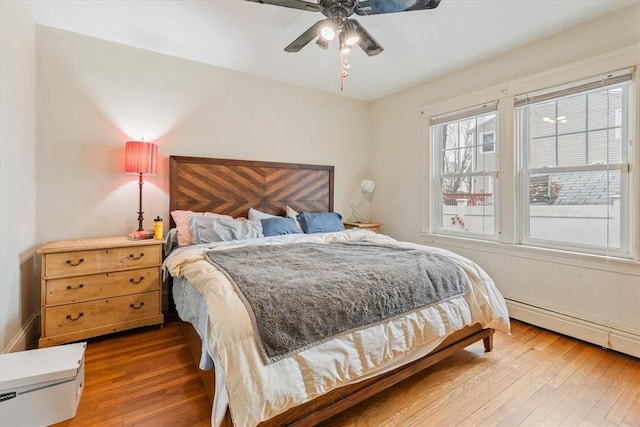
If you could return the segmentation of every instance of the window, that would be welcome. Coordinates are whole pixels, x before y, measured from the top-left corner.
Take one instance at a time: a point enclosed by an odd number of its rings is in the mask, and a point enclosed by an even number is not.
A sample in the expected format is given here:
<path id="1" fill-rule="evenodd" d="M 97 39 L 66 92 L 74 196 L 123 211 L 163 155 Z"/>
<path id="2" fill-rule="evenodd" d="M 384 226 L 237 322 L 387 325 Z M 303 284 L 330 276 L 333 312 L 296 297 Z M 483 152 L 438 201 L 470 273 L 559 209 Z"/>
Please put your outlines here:
<path id="1" fill-rule="evenodd" d="M 478 135 L 480 135 L 480 140 L 482 144 L 482 152 L 485 153 L 491 152 L 495 152 L 495 131 L 490 131 L 488 132 L 482 132 Z"/>
<path id="2" fill-rule="evenodd" d="M 632 116 L 631 89 L 631 75 L 629 71 L 591 80 L 516 97 L 516 142 L 520 152 L 521 192 L 521 242 L 533 245 L 562 248 L 592 253 L 630 255 L 629 228 L 631 198 L 629 174 L 629 120 Z"/>
<path id="3" fill-rule="evenodd" d="M 497 158 L 496 143 L 497 115 L 497 102 L 430 118 L 430 138 L 433 155 L 432 180 L 436 198 L 434 210 L 435 218 L 435 228 L 437 233 L 472 235 L 483 238 L 495 238 L 497 229 L 494 208 L 496 201 Z"/>

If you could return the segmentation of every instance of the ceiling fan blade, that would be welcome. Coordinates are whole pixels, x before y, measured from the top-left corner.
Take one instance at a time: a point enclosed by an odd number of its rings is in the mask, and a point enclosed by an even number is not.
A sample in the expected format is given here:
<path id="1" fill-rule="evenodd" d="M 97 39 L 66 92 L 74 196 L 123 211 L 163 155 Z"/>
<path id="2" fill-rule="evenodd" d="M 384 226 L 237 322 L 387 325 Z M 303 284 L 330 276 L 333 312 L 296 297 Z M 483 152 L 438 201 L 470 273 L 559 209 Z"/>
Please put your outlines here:
<path id="1" fill-rule="evenodd" d="M 349 19 L 348 21 L 353 23 L 359 38 L 358 44 L 362 49 L 368 56 L 374 56 L 380 54 L 384 49 L 359 23 L 356 19 Z"/>
<path id="2" fill-rule="evenodd" d="M 325 22 L 325 19 L 319 21 L 314 24 L 297 38 L 287 46 L 283 49 L 288 52 L 297 52 L 299 51 L 310 42 L 319 35 L 320 30 L 322 26 Z"/>
<path id="3" fill-rule="evenodd" d="M 246 0 L 253 2 L 278 6 L 309 11 L 316 12 L 322 11 L 322 7 L 318 4 L 301 0 Z"/>
<path id="4" fill-rule="evenodd" d="M 354 12 L 358 15 L 362 16 L 411 11 L 429 9 L 433 9 L 437 7 L 441 0 L 395 0 L 391 1 L 387 0 L 359 0 L 354 7 Z"/>

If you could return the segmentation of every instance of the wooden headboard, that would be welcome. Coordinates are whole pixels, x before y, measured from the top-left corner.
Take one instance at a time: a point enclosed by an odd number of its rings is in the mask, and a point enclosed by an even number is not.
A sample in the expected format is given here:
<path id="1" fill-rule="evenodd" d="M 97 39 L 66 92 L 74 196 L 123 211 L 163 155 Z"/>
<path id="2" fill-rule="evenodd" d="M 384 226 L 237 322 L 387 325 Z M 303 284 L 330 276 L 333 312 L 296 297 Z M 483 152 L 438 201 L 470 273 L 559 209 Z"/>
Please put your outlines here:
<path id="1" fill-rule="evenodd" d="M 283 215 L 286 205 L 297 211 L 320 212 L 333 211 L 334 186 L 334 166 L 283 163 L 177 156 L 170 156 L 170 210 L 187 210 L 203 212 L 212 212 L 240 217 L 246 217 L 250 208 L 277 215 Z M 171 228 L 175 226 L 171 218 Z"/>

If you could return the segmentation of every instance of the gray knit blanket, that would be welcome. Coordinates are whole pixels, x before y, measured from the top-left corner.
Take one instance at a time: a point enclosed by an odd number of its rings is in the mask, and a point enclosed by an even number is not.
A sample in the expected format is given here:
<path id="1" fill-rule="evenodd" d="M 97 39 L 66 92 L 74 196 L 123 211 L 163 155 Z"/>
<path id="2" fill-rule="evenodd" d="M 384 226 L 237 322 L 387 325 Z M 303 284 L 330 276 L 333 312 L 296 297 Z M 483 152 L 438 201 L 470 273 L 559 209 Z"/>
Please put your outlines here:
<path id="1" fill-rule="evenodd" d="M 307 243 L 242 247 L 219 251 L 207 251 L 206 258 L 227 276 L 245 305 L 258 334 L 257 341 L 265 363 L 269 364 L 344 333 L 392 319 L 407 313 L 463 294 L 468 291 L 467 281 L 461 270 L 444 256 L 417 249 L 366 242 L 337 242 L 325 244 Z"/>

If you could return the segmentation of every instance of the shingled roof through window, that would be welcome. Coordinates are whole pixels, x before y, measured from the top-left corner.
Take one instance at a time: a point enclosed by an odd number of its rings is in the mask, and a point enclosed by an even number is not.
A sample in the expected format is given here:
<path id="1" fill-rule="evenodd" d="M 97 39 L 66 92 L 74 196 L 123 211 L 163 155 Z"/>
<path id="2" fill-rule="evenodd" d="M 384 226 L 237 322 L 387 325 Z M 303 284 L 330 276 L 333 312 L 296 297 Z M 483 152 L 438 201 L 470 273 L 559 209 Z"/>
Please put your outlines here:
<path id="1" fill-rule="evenodd" d="M 575 205 L 601 205 L 613 203 L 613 196 L 620 195 L 620 175 L 615 171 L 589 171 L 533 176 L 530 182 L 530 204 Z"/>

